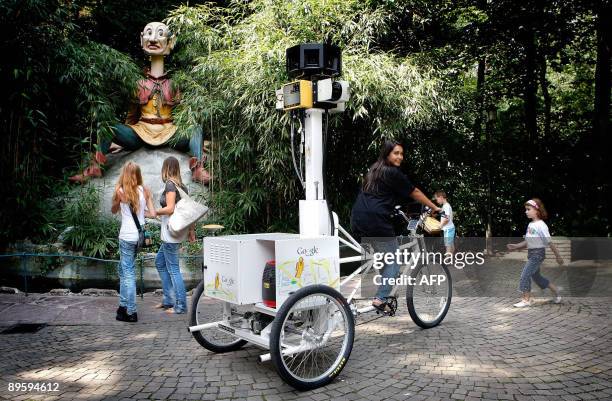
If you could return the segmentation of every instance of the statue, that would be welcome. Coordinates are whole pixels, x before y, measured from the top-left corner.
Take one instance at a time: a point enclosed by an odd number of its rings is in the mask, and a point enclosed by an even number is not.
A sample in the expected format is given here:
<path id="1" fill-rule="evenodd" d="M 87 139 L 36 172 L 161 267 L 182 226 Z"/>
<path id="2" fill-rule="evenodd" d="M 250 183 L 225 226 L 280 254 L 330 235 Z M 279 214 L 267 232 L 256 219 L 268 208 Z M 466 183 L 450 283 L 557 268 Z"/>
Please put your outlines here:
<path id="1" fill-rule="evenodd" d="M 184 139 L 177 141 L 170 141 L 176 131 L 172 116 L 172 109 L 180 100 L 180 92 L 174 88 L 164 69 L 164 56 L 168 55 L 175 45 L 176 37 L 171 33 L 166 25 L 160 22 L 152 22 L 147 24 L 141 34 L 141 45 L 146 54 L 150 55 L 151 67 L 144 79 L 138 82 L 137 95 L 128 113 L 125 124 L 118 124 L 113 127 L 113 140 L 100 139 L 98 149 L 92 157 L 89 165 L 82 173 L 68 178 L 73 182 L 85 183 L 90 177 L 102 177 L 102 167 L 106 162 L 106 155 L 110 150 L 112 143 L 131 151 L 136 150 L 146 144 L 153 147 L 168 145 L 177 150 L 189 152 L 191 156 L 189 166 L 192 173 L 192 181 L 207 184 L 210 179 L 210 175 L 203 167 L 203 135 L 201 127 L 194 128 L 190 139 Z"/>

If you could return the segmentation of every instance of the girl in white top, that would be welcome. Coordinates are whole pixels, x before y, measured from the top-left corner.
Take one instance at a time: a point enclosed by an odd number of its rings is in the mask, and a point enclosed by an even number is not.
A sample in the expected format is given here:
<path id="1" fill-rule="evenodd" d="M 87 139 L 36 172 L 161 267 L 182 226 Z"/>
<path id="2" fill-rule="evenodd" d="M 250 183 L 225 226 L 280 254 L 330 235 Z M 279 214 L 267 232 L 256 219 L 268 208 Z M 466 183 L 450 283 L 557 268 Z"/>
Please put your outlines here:
<path id="1" fill-rule="evenodd" d="M 139 166 L 132 162 L 127 162 L 123 167 L 113 195 L 111 211 L 115 214 L 121 210 L 121 226 L 119 234 L 119 241 L 120 261 L 118 265 L 118 272 L 120 280 L 120 296 L 116 319 L 122 321 L 137 322 L 136 303 L 136 287 L 135 270 L 136 248 L 139 236 L 138 230 L 132 214 L 133 210 L 142 228 L 145 222 L 144 217 L 155 217 L 155 213 L 150 192 L 147 188 L 143 187 L 142 176 Z"/>
<path id="2" fill-rule="evenodd" d="M 522 292 L 522 300 L 513 306 L 520 308 L 532 305 L 531 294 L 531 280 L 535 281 L 538 286 L 543 289 L 549 288 L 553 294 L 553 303 L 561 303 L 561 298 L 558 288 L 547 279 L 540 274 L 540 267 L 545 257 L 545 247 L 549 246 L 555 255 L 558 263 L 562 266 L 564 262 L 555 246 L 551 241 L 548 227 L 544 221 L 547 217 L 547 213 L 543 203 L 540 199 L 535 198 L 525 202 L 525 215 L 533 221 L 528 226 L 525 241 L 515 244 L 508 244 L 508 250 L 515 250 L 527 247 L 528 251 L 528 260 L 523 269 L 521 275 L 519 287 L 519 291 Z"/>

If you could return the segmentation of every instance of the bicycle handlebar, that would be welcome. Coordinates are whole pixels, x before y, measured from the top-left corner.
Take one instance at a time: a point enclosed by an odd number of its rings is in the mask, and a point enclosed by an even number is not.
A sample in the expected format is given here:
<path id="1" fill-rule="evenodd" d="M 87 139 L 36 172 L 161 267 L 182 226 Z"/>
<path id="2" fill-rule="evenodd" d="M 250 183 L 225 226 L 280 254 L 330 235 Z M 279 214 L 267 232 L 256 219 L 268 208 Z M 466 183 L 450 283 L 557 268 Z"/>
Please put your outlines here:
<path id="1" fill-rule="evenodd" d="M 432 209 L 427 206 L 423 205 L 421 214 L 420 212 L 419 215 L 419 226 L 424 221 L 427 216 L 431 216 L 433 211 L 432 210 Z M 396 205 L 394 209 L 395 214 L 400 216 L 404 219 L 406 223 L 410 223 L 411 219 L 407 216 L 405 212 L 401 210 L 401 206 L 400 205 Z M 439 211 L 441 216 L 445 216 L 445 213 L 443 211 Z"/>

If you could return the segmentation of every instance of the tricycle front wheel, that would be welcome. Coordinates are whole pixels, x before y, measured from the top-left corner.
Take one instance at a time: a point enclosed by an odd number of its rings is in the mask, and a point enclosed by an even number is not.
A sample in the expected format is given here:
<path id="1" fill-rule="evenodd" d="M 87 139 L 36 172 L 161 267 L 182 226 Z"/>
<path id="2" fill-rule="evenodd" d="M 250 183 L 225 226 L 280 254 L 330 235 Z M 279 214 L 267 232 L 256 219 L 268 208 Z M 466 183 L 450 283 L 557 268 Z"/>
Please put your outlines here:
<path id="1" fill-rule="evenodd" d="M 452 298 L 452 278 L 448 269 L 445 264 L 422 264 L 413 269 L 411 273 L 414 285 L 409 285 L 406 292 L 408 311 L 413 321 L 419 326 L 425 329 L 436 327 L 443 321 L 449 309 Z"/>

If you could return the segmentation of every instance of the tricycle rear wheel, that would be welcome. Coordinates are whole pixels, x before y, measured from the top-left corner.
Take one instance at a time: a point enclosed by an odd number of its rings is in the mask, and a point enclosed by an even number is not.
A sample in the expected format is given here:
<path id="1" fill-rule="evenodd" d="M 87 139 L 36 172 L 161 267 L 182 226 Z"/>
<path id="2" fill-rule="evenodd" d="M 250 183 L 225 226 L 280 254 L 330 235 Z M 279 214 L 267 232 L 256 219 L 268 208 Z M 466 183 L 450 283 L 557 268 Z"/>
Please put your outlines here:
<path id="1" fill-rule="evenodd" d="M 195 289 L 193 293 L 190 321 L 190 326 L 194 326 L 219 321 L 223 319 L 223 309 L 224 301 L 218 300 L 204 295 L 204 281 L 202 280 Z M 209 350 L 216 353 L 221 353 L 233 351 L 239 349 L 247 343 L 247 341 L 237 338 L 232 334 L 217 327 L 212 327 L 191 333 L 200 345 Z"/>
<path id="2" fill-rule="evenodd" d="M 298 390 L 311 390 L 328 384 L 342 371 L 351 353 L 354 339 L 355 326 L 353 314 L 344 297 L 334 288 L 324 285 L 310 285 L 297 291 L 284 301 L 273 322 L 270 338 L 270 354 L 278 372 L 283 380 Z"/>

